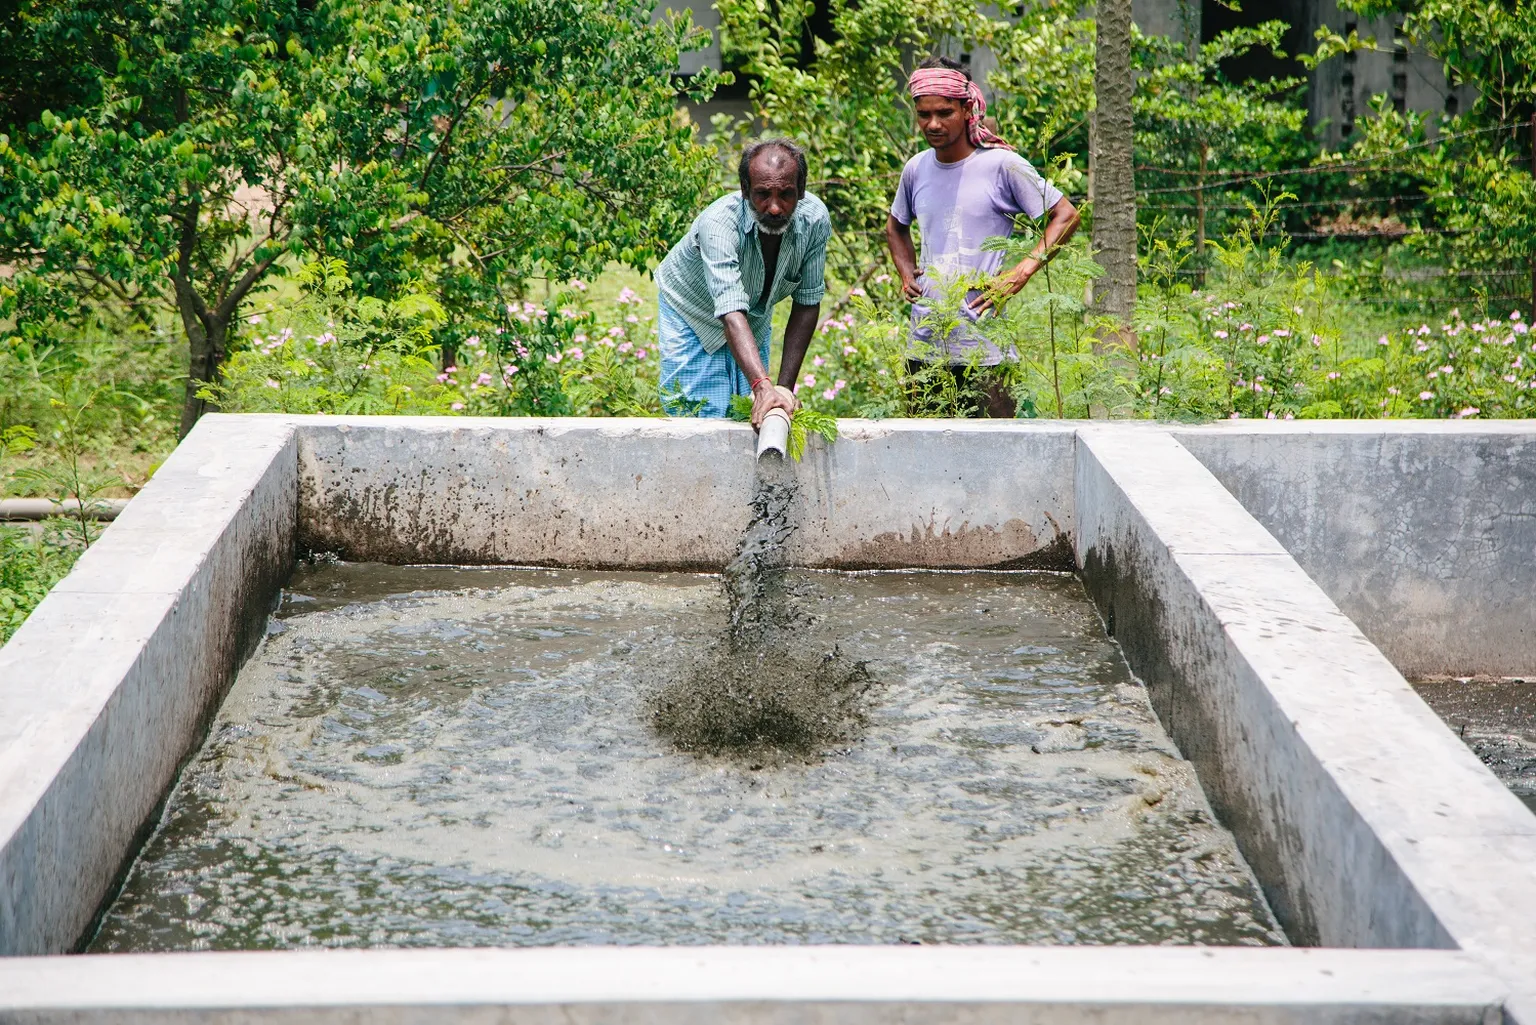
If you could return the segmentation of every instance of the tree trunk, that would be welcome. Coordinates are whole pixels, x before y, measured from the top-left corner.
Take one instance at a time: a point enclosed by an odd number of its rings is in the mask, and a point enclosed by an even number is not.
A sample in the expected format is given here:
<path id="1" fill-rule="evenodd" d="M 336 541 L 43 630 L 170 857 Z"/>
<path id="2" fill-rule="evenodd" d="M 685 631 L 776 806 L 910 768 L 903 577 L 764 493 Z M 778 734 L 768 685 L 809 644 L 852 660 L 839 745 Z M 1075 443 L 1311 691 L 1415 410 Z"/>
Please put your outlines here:
<path id="1" fill-rule="evenodd" d="M 189 343 L 189 370 L 178 438 L 185 438 L 203 413 L 217 411 L 217 407 L 209 401 L 198 397 L 197 392 L 206 385 L 217 382 L 226 356 L 229 318 L 218 316 L 206 308 L 189 283 L 182 278 L 175 276 L 174 280 L 178 308 Z"/>
<path id="2" fill-rule="evenodd" d="M 1133 165 L 1133 139 L 1131 49 L 1132 0 L 1098 0 L 1095 87 L 1096 105 L 1091 158 L 1094 175 L 1094 196 L 1092 242 L 1098 261 L 1106 271 L 1093 285 L 1097 311 L 1116 320 L 1123 326 L 1128 341 L 1136 294 L 1136 219 Z"/>

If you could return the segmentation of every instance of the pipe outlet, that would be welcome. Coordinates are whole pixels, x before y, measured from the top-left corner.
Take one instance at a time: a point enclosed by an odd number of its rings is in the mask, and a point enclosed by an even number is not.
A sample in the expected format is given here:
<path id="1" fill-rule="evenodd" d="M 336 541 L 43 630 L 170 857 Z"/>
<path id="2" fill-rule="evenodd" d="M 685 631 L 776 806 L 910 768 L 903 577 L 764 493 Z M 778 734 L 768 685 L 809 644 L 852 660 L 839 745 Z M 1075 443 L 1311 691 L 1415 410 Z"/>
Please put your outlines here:
<path id="1" fill-rule="evenodd" d="M 787 453 L 787 447 L 790 425 L 790 415 L 781 408 L 776 407 L 768 411 L 759 427 L 757 442 L 757 457 L 762 458 L 767 452 L 774 452 L 783 458 Z"/>

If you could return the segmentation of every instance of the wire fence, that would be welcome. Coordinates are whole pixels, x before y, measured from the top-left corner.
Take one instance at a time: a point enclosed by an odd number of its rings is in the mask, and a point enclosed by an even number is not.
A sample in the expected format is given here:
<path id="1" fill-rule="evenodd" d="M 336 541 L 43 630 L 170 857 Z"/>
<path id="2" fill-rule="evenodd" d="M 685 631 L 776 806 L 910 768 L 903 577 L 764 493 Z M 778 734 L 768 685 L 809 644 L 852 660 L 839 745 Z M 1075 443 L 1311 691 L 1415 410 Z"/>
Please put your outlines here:
<path id="1" fill-rule="evenodd" d="M 1530 128 L 1536 149 L 1536 121 L 1520 120 L 1439 134 L 1388 150 L 1292 168 L 1194 168 L 1136 165 L 1138 212 L 1168 216 L 1174 229 L 1194 230 L 1198 239 L 1213 237 L 1232 224 L 1232 217 L 1264 205 L 1270 183 L 1291 187 L 1307 184 L 1315 188 L 1293 188 L 1302 195 L 1279 206 L 1279 222 L 1264 232 L 1265 238 L 1285 238 L 1303 244 L 1366 245 L 1372 259 L 1384 260 L 1391 251 L 1380 246 L 1417 238 L 1458 240 L 1458 248 L 1477 247 L 1478 225 L 1441 226 L 1442 205 L 1428 189 L 1413 191 L 1414 158 L 1426 150 L 1496 133 L 1511 133 L 1517 140 Z M 1490 247 L 1485 268 L 1455 270 L 1434 267 L 1377 277 L 1379 293 L 1338 299 L 1342 303 L 1363 306 L 1479 307 L 1505 304 L 1536 308 L 1536 265 L 1513 268 Z M 1178 273 L 1186 279 L 1204 280 L 1215 268 L 1187 267 Z M 1511 294 L 1511 285 L 1529 280 L 1531 291 Z M 1469 295 L 1443 295 L 1458 282 Z M 1375 276 L 1355 274 L 1355 288 Z M 1532 173 L 1536 176 L 1536 153 L 1532 153 Z M 1474 254 L 1470 267 L 1482 261 Z M 1205 263 L 1203 251 L 1195 262 Z"/>

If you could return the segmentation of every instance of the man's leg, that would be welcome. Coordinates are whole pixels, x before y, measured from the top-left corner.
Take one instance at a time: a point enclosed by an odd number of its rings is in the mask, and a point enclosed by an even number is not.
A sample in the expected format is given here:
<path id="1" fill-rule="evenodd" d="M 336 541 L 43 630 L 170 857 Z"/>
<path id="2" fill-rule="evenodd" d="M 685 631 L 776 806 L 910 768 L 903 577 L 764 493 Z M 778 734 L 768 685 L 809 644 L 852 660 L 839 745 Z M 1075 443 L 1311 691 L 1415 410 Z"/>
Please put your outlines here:
<path id="1" fill-rule="evenodd" d="M 980 380 L 973 384 L 973 390 L 979 391 L 983 415 L 990 418 L 1015 418 L 1017 412 L 1015 399 L 1003 382 L 990 375 L 983 375 Z"/>
<path id="2" fill-rule="evenodd" d="M 662 300 L 658 299 L 658 346 L 661 358 L 659 388 L 663 410 L 667 415 L 721 418 L 727 416 L 735 378 L 740 376 L 726 346 L 713 353 L 706 352 L 691 326 Z"/>

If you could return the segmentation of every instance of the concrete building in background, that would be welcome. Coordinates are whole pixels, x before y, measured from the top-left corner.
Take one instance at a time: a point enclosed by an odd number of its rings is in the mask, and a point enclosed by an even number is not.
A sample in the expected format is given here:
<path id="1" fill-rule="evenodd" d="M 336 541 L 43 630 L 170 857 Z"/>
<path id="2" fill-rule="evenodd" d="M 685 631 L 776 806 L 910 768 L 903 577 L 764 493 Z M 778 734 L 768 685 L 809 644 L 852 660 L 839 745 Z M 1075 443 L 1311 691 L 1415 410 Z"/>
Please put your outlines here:
<path id="1" fill-rule="evenodd" d="M 1234 78 L 1302 77 L 1306 79 L 1310 124 L 1322 127 L 1324 143 L 1335 148 L 1351 137 L 1356 119 L 1370 115 L 1372 96 L 1384 95 L 1395 109 L 1453 116 L 1465 108 L 1475 95 L 1468 87 L 1451 88 L 1438 61 L 1423 53 L 1399 44 L 1400 17 L 1365 19 L 1340 8 L 1337 0 L 1269 0 L 1234 10 L 1212 0 L 1133 0 L 1134 21 L 1143 32 L 1205 42 L 1223 31 L 1279 18 L 1291 25 L 1284 39 L 1285 59 L 1259 52 L 1231 62 L 1224 70 Z M 1295 57 L 1315 49 L 1314 31 L 1323 26 L 1346 37 L 1352 31 L 1376 39 L 1377 49 L 1336 58 L 1309 72 Z M 709 48 L 685 55 L 680 70 L 687 75 L 706 67 L 722 68 L 717 29 L 720 17 L 712 5 L 701 1 L 670 4 L 663 0 L 661 8 L 691 9 L 694 23 L 710 29 L 715 37 Z M 990 51 L 949 53 L 967 63 L 982 84 L 995 62 Z M 827 0 L 817 0 L 812 29 L 821 33 L 829 27 Z"/>

